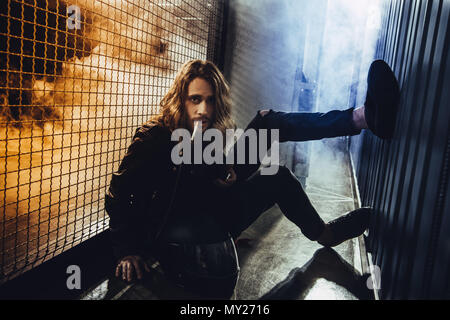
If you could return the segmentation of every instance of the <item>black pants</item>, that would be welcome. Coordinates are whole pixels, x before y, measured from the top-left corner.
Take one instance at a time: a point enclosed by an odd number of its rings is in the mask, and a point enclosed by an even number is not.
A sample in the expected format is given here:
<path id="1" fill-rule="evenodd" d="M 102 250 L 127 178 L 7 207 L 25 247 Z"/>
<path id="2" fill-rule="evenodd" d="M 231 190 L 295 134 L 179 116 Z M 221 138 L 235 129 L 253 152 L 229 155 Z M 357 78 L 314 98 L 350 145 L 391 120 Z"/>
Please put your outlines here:
<path id="1" fill-rule="evenodd" d="M 324 223 L 312 205 L 297 178 L 288 168 L 281 166 L 275 175 L 261 175 L 260 163 L 252 165 L 234 165 L 238 181 L 232 188 L 229 201 L 234 204 L 234 208 L 222 221 L 229 229 L 233 237 L 237 237 L 246 229 L 264 212 L 276 204 L 287 218 L 298 226 L 306 237 L 313 241 L 318 239 L 324 228 Z M 261 116 L 259 112 L 246 129 L 279 129 L 279 142 L 316 140 L 341 136 L 354 135 L 361 133 L 354 126 L 352 121 L 353 109 L 343 111 L 333 111 L 326 113 L 290 113 L 270 111 L 267 115 Z"/>

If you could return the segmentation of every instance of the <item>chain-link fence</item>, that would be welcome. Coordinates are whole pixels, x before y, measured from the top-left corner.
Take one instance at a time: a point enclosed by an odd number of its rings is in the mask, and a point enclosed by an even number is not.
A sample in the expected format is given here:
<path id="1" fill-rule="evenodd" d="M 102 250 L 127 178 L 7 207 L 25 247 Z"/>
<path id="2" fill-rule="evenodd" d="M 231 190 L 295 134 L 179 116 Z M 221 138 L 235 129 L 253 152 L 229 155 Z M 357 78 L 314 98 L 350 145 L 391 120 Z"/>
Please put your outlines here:
<path id="1" fill-rule="evenodd" d="M 116 170 L 136 128 L 158 111 L 159 102 L 167 90 L 177 71 L 184 62 L 195 58 L 217 60 L 220 52 L 224 3 L 220 1 L 166 0 L 9 0 L 2 3 L 0 14 L 0 248 L 1 255 L 0 284 L 12 278 L 108 228 L 108 219 L 104 209 L 104 196 L 112 172 Z"/>

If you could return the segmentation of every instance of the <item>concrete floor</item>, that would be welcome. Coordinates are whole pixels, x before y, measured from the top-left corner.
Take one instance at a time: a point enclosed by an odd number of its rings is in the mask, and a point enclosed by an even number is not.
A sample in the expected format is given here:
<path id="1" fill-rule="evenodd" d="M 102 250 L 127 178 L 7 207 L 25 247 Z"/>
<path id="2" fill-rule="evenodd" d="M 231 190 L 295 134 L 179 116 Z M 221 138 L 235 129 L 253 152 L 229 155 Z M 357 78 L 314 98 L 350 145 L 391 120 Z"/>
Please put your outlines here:
<path id="1" fill-rule="evenodd" d="M 277 206 L 265 213 L 247 230 L 241 236 L 237 248 L 241 270 L 234 298 L 253 300 L 259 299 L 314 300 L 347 300 L 372 299 L 373 295 L 367 288 L 366 283 L 367 277 L 361 276 L 362 266 L 358 239 L 352 239 L 332 249 L 326 249 L 318 244 L 307 239 L 296 226 L 284 217 Z M 331 220 L 355 208 L 350 161 L 346 149 L 346 137 L 312 142 L 309 177 L 306 181 L 306 191 L 317 211 L 326 222 Z M 87 292 L 81 299 L 183 299 L 196 298 L 179 290 L 154 283 L 163 283 L 162 276 L 156 263 L 151 281 L 129 285 L 111 276 Z"/>
<path id="2" fill-rule="evenodd" d="M 241 266 L 241 275 L 236 291 L 238 299 L 315 299 L 344 300 L 367 299 L 369 293 L 365 285 L 364 278 L 359 277 L 362 270 L 357 238 L 346 242 L 333 249 L 327 249 L 303 236 L 297 227 L 283 216 L 280 210 L 276 207 L 264 214 L 250 229 L 246 230 L 242 237 L 253 239 L 250 246 L 238 248 Z M 346 139 L 342 138 L 312 142 L 309 177 L 306 181 L 306 191 L 312 203 L 325 222 L 329 221 L 355 208 L 355 201 L 353 195 L 351 170 L 346 147 Z"/>

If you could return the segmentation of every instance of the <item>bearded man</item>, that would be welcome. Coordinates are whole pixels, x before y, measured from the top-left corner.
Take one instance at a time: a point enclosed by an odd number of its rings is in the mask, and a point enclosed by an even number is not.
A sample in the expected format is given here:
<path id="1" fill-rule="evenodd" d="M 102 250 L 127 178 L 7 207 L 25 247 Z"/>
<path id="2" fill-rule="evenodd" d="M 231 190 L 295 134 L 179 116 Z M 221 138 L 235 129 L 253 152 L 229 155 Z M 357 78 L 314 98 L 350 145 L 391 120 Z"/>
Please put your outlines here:
<path id="1" fill-rule="evenodd" d="M 145 261 L 146 257 L 151 256 L 158 258 L 167 276 L 185 288 L 195 290 L 203 296 L 224 298 L 230 297 L 236 284 L 239 268 L 233 241 L 264 212 L 276 204 L 287 218 L 299 227 L 306 237 L 327 247 L 332 247 L 361 234 L 368 228 L 371 212 L 371 208 L 359 208 L 328 223 L 323 221 L 311 203 L 295 175 L 286 166 L 281 166 L 271 175 L 262 174 L 261 162 L 249 163 L 251 146 L 246 146 L 245 162 L 229 165 L 218 163 L 208 165 L 187 163 L 174 164 L 173 151 L 178 142 L 172 139 L 173 131 L 184 128 L 193 134 L 197 123 L 199 130 L 218 129 L 225 138 L 227 129 L 236 128 L 231 116 L 232 110 L 229 87 L 222 74 L 214 64 L 208 61 L 194 60 L 184 64 L 161 103 L 161 112 L 138 129 L 118 170 L 113 174 L 106 198 L 106 209 L 110 217 L 110 227 L 114 250 L 118 260 L 116 275 L 127 281 L 142 277 L 149 268 Z M 390 68 L 382 61 L 376 61 L 372 65 L 369 75 L 367 100 L 364 107 L 325 113 L 288 113 L 271 110 L 259 111 L 246 130 L 255 129 L 258 139 L 264 139 L 259 135 L 260 129 L 277 130 L 279 142 L 316 140 L 341 136 L 355 135 L 368 128 L 381 138 L 388 139 L 393 133 L 399 93 L 398 84 Z M 272 141 L 270 133 L 265 139 Z"/>

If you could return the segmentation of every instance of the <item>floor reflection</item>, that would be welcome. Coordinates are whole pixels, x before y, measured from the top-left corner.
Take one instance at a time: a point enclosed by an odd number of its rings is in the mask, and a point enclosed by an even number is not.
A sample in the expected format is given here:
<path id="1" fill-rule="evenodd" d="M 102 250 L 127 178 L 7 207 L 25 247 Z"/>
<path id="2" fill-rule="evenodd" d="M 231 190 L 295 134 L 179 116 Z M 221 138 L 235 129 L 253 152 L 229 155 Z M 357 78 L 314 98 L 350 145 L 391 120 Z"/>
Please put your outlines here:
<path id="1" fill-rule="evenodd" d="M 312 258 L 302 267 L 293 269 L 286 278 L 261 297 L 260 300 L 374 300 L 373 294 L 366 284 L 369 275 L 362 275 L 349 264 L 333 249 L 321 248 L 315 252 Z M 166 279 L 160 266 L 156 263 L 152 266 L 151 272 L 146 274 L 143 280 L 129 284 L 117 278 L 111 273 L 107 279 L 98 285 L 82 298 L 88 300 L 205 300 L 209 298 L 195 295 L 175 285 L 170 281 Z"/>
<path id="2" fill-rule="evenodd" d="M 342 299 L 343 296 L 348 296 L 347 292 L 351 293 L 357 300 L 374 300 L 373 295 L 366 284 L 369 275 L 360 275 L 358 271 L 352 266 L 339 256 L 337 252 L 332 249 L 322 248 L 315 252 L 313 256 L 303 267 L 293 269 L 286 278 L 261 298 L 261 300 L 330 300 Z"/>

